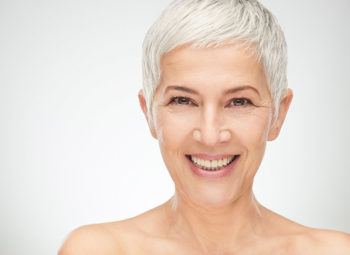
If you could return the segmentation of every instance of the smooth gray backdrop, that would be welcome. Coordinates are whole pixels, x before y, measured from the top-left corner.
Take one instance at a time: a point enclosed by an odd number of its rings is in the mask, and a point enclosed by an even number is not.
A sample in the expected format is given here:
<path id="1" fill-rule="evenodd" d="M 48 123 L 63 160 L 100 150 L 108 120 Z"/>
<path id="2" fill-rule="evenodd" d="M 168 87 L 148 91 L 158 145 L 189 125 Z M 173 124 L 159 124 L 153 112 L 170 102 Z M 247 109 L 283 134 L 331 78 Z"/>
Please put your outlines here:
<path id="1" fill-rule="evenodd" d="M 82 0 L 41 1 L 13 0 L 0 2 L 0 217 L 0 255 L 34 254 L 39 255 L 55 254 L 67 233 L 81 224 L 118 220 L 136 215 L 167 200 L 173 194 L 173 184 L 163 164 L 156 141 L 151 138 L 144 118 L 138 106 L 137 93 L 141 85 L 141 45 L 145 32 L 169 1 L 154 0 L 150 1 Z M 350 80 L 349 71 L 350 49 L 350 2 L 346 0 L 263 0 L 264 4 L 277 16 L 285 32 L 289 47 L 289 84 L 296 94 L 281 135 L 277 141 L 269 143 L 265 159 L 256 178 L 255 190 L 258 198 L 264 205 L 300 223 L 319 228 L 330 228 L 350 232 L 350 158 L 349 154 L 350 134 Z"/>

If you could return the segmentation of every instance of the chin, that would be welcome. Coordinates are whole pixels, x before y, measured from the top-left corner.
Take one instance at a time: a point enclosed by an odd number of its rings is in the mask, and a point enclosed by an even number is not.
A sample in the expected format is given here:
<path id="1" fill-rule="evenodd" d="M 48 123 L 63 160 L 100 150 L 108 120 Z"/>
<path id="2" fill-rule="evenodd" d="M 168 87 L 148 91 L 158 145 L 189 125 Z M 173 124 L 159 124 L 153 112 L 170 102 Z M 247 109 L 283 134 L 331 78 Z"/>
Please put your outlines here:
<path id="1" fill-rule="evenodd" d="M 239 198 L 241 193 L 241 189 L 233 187 L 238 187 L 237 183 L 206 183 L 202 183 L 198 183 L 191 185 L 184 189 L 177 189 L 179 194 L 182 198 L 182 199 L 189 200 L 190 203 L 204 208 L 214 208 L 225 207 L 229 205 L 235 201 Z"/>

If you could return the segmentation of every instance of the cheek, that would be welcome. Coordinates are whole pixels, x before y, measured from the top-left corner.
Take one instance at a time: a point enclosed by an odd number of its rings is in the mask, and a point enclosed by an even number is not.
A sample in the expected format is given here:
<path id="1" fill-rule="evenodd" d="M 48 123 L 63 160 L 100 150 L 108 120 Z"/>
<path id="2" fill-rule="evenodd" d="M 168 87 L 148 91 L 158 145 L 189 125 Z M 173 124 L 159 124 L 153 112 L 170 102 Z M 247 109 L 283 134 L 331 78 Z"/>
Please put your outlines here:
<path id="1" fill-rule="evenodd" d="M 173 112 L 165 109 L 162 109 L 157 112 L 157 120 L 155 124 L 155 129 L 157 133 L 159 144 L 164 147 L 174 150 L 179 149 L 183 146 L 186 141 L 189 141 L 189 137 L 193 128 L 192 125 L 194 122 L 195 115 L 190 112 L 179 114 Z"/>
<path id="2" fill-rule="evenodd" d="M 235 127 L 236 133 L 235 133 L 244 155 L 241 167 L 242 170 L 239 179 L 241 183 L 244 187 L 250 187 L 252 184 L 255 175 L 262 161 L 264 154 L 266 145 L 268 125 L 268 118 L 263 118 L 262 115 L 253 117 L 251 116 L 248 118 L 235 121 Z"/>
<path id="3" fill-rule="evenodd" d="M 268 136 L 269 120 L 269 116 L 268 112 L 262 112 L 252 115 L 243 116 L 235 119 L 231 119 L 231 124 L 232 122 L 231 128 L 233 135 L 237 137 L 244 146 L 248 148 L 259 147 L 264 146 Z"/>
<path id="4" fill-rule="evenodd" d="M 164 109 L 157 112 L 157 119 L 155 123 L 155 130 L 157 134 L 160 150 L 165 164 L 173 180 L 177 183 L 182 182 L 178 180 L 181 180 L 189 178 L 182 176 L 184 172 L 180 170 L 183 168 L 183 160 L 181 160 L 186 152 L 187 149 L 190 148 L 191 139 L 192 121 L 188 121 L 194 118 L 194 116 L 190 114 L 176 114 L 170 111 Z"/>

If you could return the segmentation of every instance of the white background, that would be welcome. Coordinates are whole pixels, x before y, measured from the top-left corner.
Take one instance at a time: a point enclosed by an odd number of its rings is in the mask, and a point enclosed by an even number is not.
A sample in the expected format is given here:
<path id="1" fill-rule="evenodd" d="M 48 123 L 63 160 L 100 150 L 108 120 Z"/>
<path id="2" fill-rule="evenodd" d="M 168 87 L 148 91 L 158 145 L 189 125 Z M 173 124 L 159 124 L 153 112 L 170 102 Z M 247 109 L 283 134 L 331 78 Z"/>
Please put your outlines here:
<path id="1" fill-rule="evenodd" d="M 83 0 L 39 1 L 12 0 L 0 2 L 0 255 L 38 254 L 55 254 L 63 239 L 69 231 L 83 224 L 117 220 L 136 215 L 167 200 L 173 194 L 173 184 L 162 161 L 157 143 L 150 135 L 137 101 L 137 93 L 141 85 L 141 44 L 146 31 L 169 1 L 154 0 L 150 1 Z M 350 2 L 346 0 L 287 0 L 264 0 L 265 5 L 277 16 L 285 32 L 289 48 L 289 84 L 296 94 L 280 138 L 269 144 L 264 161 L 256 178 L 255 192 L 258 198 L 264 205 L 293 220 L 314 227 L 335 229 L 350 232 L 350 158 L 349 154 L 350 134 L 350 78 L 349 74 L 350 44 Z"/>

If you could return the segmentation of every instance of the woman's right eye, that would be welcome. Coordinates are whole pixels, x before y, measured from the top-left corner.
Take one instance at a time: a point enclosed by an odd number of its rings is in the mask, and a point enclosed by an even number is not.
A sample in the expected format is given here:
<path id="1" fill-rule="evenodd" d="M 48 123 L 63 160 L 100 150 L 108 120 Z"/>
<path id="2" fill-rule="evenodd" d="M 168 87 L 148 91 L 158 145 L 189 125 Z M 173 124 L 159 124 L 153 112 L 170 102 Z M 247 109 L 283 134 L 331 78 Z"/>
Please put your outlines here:
<path id="1" fill-rule="evenodd" d="M 180 105 L 189 105 L 193 104 L 193 103 L 190 98 L 184 97 L 172 97 L 170 100 L 169 104 Z"/>

